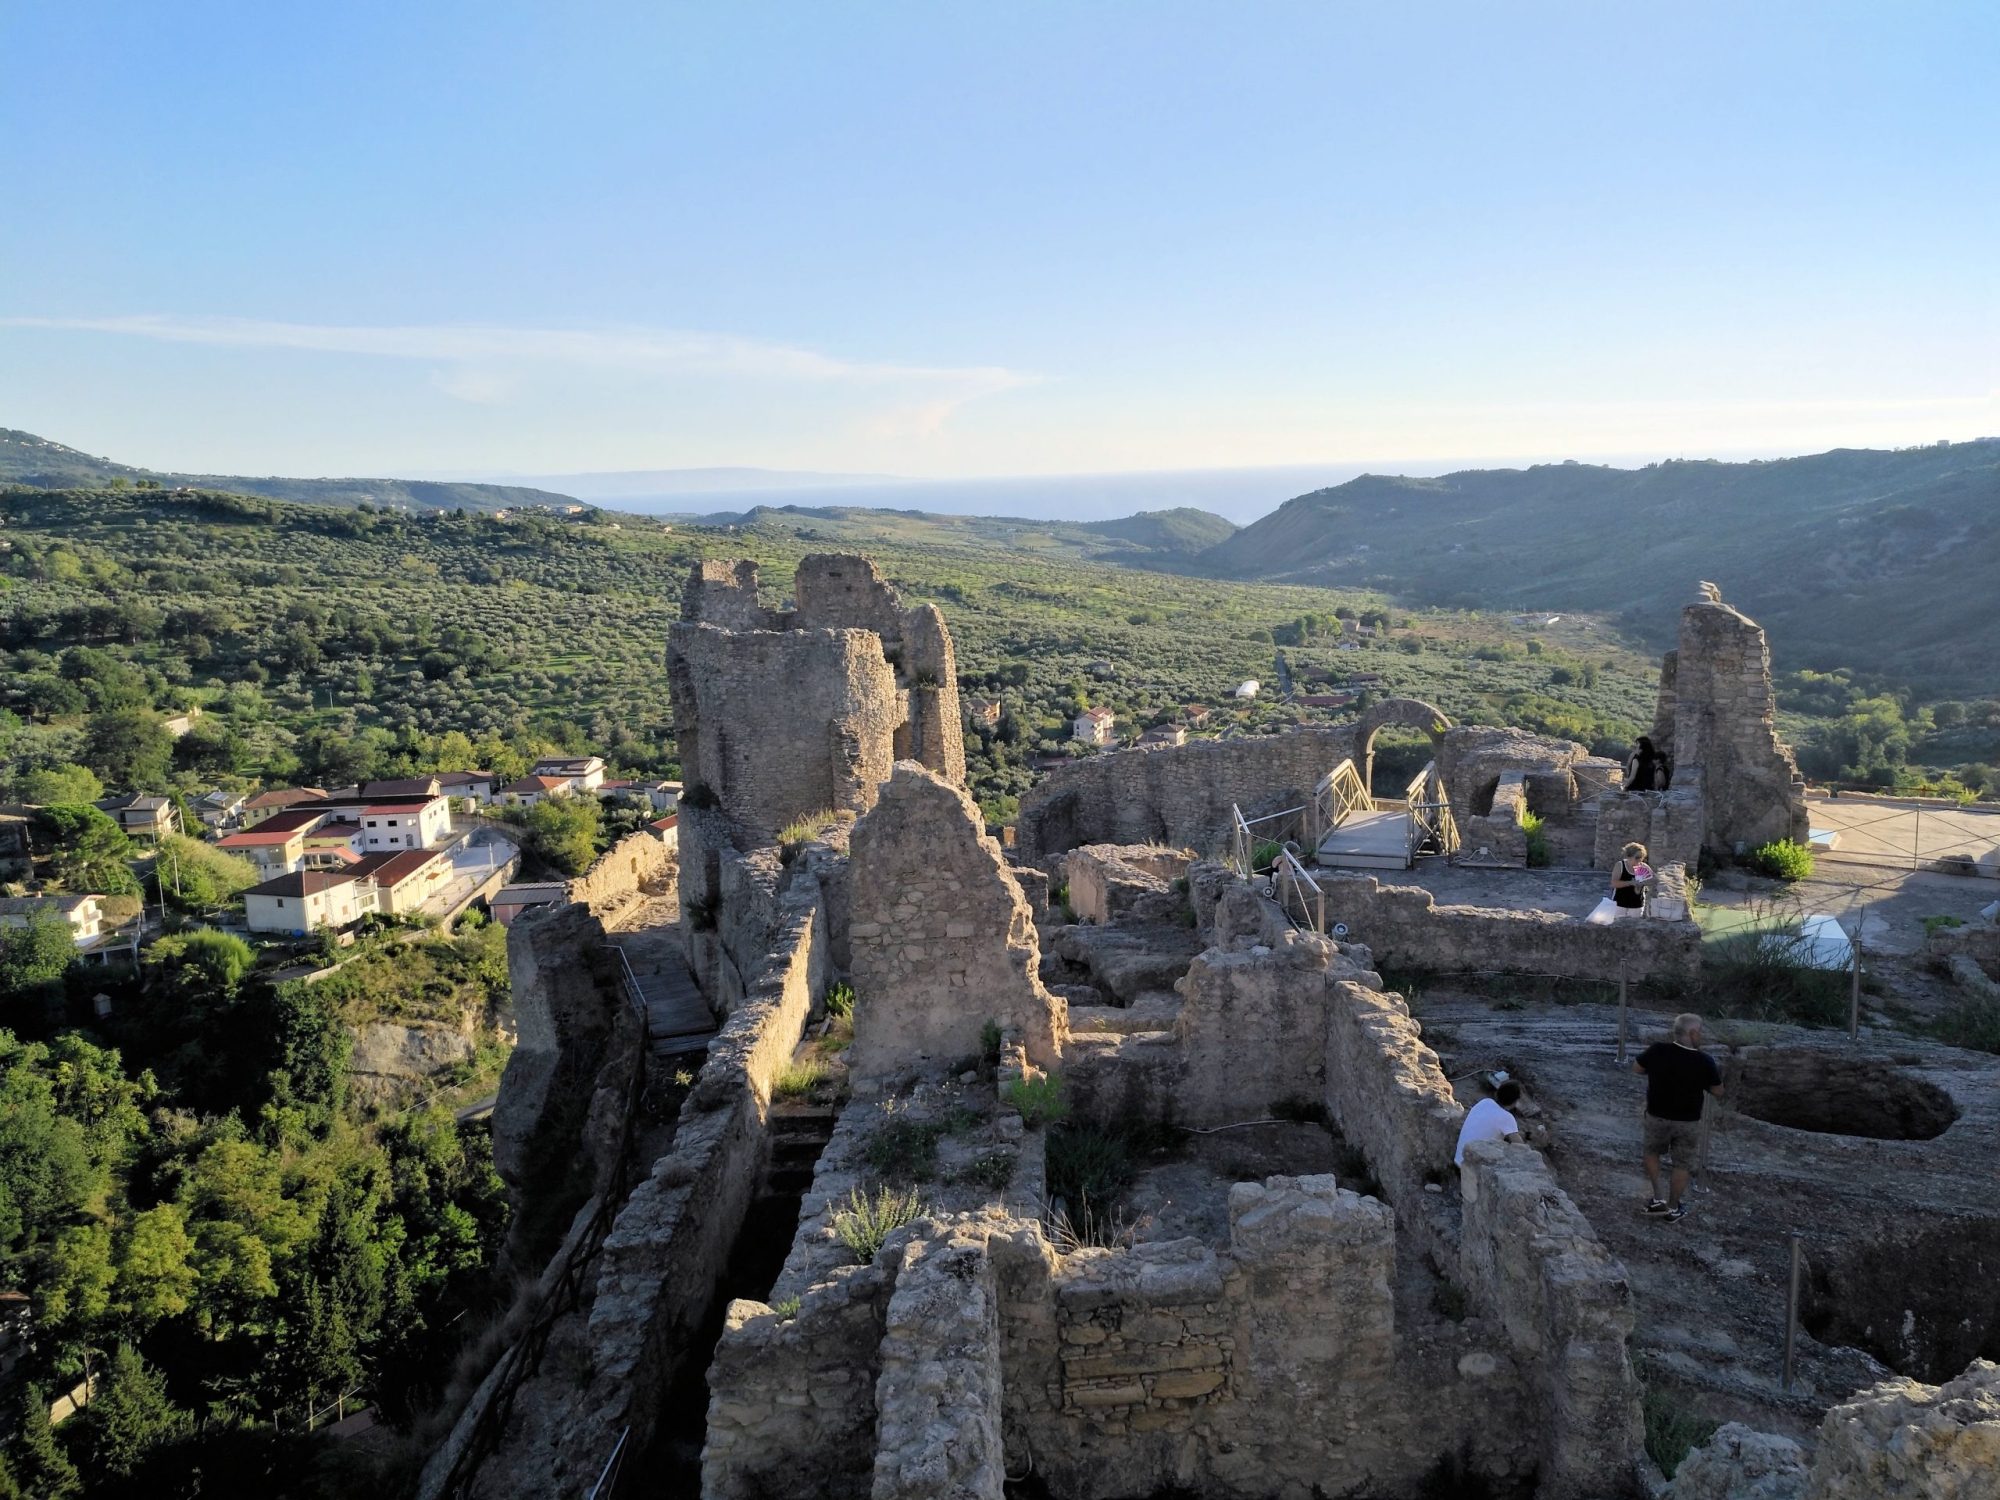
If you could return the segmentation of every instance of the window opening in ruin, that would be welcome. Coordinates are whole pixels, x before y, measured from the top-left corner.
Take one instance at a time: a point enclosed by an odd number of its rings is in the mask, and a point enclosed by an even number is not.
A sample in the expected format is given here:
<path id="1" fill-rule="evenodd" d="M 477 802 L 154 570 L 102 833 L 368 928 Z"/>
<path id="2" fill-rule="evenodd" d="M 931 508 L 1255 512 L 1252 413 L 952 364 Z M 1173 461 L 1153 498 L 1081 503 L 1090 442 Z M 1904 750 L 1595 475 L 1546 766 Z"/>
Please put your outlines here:
<path id="1" fill-rule="evenodd" d="M 1373 743 L 1370 794 L 1378 800 L 1393 800 L 1402 798 L 1409 783 L 1434 758 L 1435 746 L 1430 734 L 1390 725 L 1378 732 Z"/>

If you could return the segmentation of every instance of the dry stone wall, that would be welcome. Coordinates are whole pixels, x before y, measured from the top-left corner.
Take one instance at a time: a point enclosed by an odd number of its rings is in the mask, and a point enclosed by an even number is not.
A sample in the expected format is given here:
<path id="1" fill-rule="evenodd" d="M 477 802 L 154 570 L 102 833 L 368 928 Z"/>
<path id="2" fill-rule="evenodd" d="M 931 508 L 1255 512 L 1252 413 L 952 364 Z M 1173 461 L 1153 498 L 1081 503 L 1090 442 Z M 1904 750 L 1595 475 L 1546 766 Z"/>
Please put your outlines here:
<path id="1" fill-rule="evenodd" d="M 1032 913 L 967 795 L 922 766 L 904 762 L 883 789 L 875 808 L 854 827 L 851 837 L 849 942 L 857 1005 L 849 1066 L 857 1085 L 877 1085 L 905 1071 L 939 1067 L 980 1050 L 982 1030 L 989 1021 L 1020 1032 L 1030 1062 L 1043 1069 L 1058 1065 L 1067 1031 L 1066 1006 L 1038 978 L 1040 956 Z"/>
<path id="2" fill-rule="evenodd" d="M 1425 1183 L 1444 1181 L 1450 1169 L 1463 1110 L 1402 997 L 1350 978 L 1335 980 L 1324 1041 L 1325 1098 L 1329 1112 L 1346 1139 L 1361 1150 L 1391 1201 L 1412 1215 L 1423 1201 Z"/>
<path id="3" fill-rule="evenodd" d="M 1594 924 L 1564 913 L 1439 904 L 1431 893 L 1418 886 L 1385 885 L 1372 875 L 1321 873 L 1316 881 L 1324 896 L 1327 922 L 1346 924 L 1348 941 L 1368 946 L 1376 961 L 1394 968 L 1452 972 L 1507 972 L 1610 981 L 1621 977 L 1692 983 L 1700 974 L 1700 929 L 1691 919 L 1637 916 L 1609 924 Z"/>
<path id="4" fill-rule="evenodd" d="M 1306 804 L 1319 780 L 1356 750 L 1354 725 L 1304 730 L 1268 737 L 1201 741 L 1139 753 L 1098 754 L 1057 769 L 1023 797 L 1017 824 L 1017 847 L 1024 862 L 1041 866 L 1074 847 L 1089 844 L 1161 844 L 1192 847 L 1204 853 L 1219 853 L 1229 828 L 1232 802 L 1251 818 Z"/>
<path id="5" fill-rule="evenodd" d="M 589 906 L 602 913 L 632 899 L 648 887 L 672 878 L 677 868 L 677 847 L 652 830 L 644 828 L 618 841 L 594 862 L 586 873 L 567 882 L 568 901 Z"/>
<path id="6" fill-rule="evenodd" d="M 1177 911 L 1182 904 L 1172 884 L 1183 875 L 1196 859 L 1192 850 L 1174 850 L 1152 845 L 1122 846 L 1090 845 L 1071 851 L 1058 862 L 1070 907 L 1079 921 L 1106 924 L 1134 917 L 1153 921 Z"/>
<path id="7" fill-rule="evenodd" d="M 1547 1500 L 1583 1500 L 1628 1493 L 1635 1481 L 1634 1459 L 1641 1446 L 1639 1387 L 1627 1353 L 1633 1322 L 1632 1294 L 1622 1267 L 1606 1250 L 1537 1151 L 1523 1144 L 1483 1142 L 1469 1146 L 1461 1176 L 1463 1210 L 1459 1275 L 1476 1306 L 1499 1321 L 1516 1355 L 1540 1387 L 1543 1421 L 1540 1495 Z"/>

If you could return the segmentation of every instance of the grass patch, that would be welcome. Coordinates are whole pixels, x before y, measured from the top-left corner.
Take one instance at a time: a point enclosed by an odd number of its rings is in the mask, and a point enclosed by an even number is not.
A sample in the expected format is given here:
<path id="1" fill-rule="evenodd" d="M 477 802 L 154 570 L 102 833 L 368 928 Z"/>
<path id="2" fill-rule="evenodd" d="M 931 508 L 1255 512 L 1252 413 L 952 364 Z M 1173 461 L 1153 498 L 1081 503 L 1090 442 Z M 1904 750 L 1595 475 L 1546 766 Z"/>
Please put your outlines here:
<path id="1" fill-rule="evenodd" d="M 834 1213 L 831 1223 L 836 1238 L 854 1257 L 857 1264 L 870 1264 L 891 1234 L 930 1212 L 914 1188 L 902 1193 L 883 1185 L 872 1198 L 864 1195 L 858 1188 L 851 1190 L 847 1205 Z"/>
<path id="2" fill-rule="evenodd" d="M 1931 1023 L 1932 1034 L 1948 1045 L 2000 1055 L 2000 1001 L 1982 998 L 1966 998 Z"/>
<path id="3" fill-rule="evenodd" d="M 1768 928 L 1752 928 L 1708 944 L 1703 960 L 1703 1009 L 1713 1015 L 1826 1027 L 1846 1025 L 1850 1002 L 1850 977 L 1846 971 L 1815 969 L 1797 963 L 1779 934 Z"/>
<path id="4" fill-rule="evenodd" d="M 777 833 L 777 841 L 787 858 L 794 857 L 805 844 L 818 838 L 842 820 L 840 810 L 828 808 L 796 818 Z"/>
<path id="5" fill-rule="evenodd" d="M 1965 924 L 1963 919 L 1953 915 L 1933 915 L 1922 918 L 1922 926 L 1927 937 L 1941 930 L 1963 927 Z"/>
<path id="6" fill-rule="evenodd" d="M 1016 1165 L 1015 1156 L 1004 1152 L 994 1152 L 981 1157 L 954 1174 L 953 1181 L 958 1184 L 975 1186 L 997 1192 L 1005 1189 L 1012 1181 Z"/>
<path id="7" fill-rule="evenodd" d="M 1017 1110 L 1027 1128 L 1036 1128 L 1063 1120 L 1067 1117 L 1069 1108 L 1060 1077 L 1052 1073 L 1036 1077 L 1022 1077 L 1010 1081 L 1002 1091 L 1003 1101 Z"/>
<path id="8" fill-rule="evenodd" d="M 802 1304 L 802 1298 L 796 1295 L 772 1304 L 772 1311 L 785 1321 L 791 1321 L 797 1316 Z"/>
<path id="9" fill-rule="evenodd" d="M 1643 1394 L 1644 1444 L 1646 1451 L 1667 1478 L 1671 1478 L 1689 1452 L 1707 1442 L 1720 1425 L 1696 1411 L 1677 1395 L 1663 1388 L 1648 1385 Z"/>
<path id="10" fill-rule="evenodd" d="M 779 1072 L 772 1086 L 773 1098 L 792 1100 L 807 1097 L 830 1076 L 826 1064 L 815 1057 L 796 1060 L 787 1065 Z"/>

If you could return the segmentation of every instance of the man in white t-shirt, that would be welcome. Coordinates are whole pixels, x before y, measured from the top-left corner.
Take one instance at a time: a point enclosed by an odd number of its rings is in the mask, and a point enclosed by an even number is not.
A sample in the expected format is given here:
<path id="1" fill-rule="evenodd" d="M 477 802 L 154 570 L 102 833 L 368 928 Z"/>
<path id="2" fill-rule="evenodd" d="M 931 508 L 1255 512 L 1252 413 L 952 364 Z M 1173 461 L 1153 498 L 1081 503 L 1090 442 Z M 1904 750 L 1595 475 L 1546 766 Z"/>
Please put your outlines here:
<path id="1" fill-rule="evenodd" d="M 1493 1097 L 1480 1100 L 1467 1114 L 1458 1137 L 1454 1160 L 1459 1167 L 1463 1168 L 1465 1148 L 1471 1143 L 1484 1140 L 1521 1141 L 1522 1135 L 1518 1122 L 1510 1110 L 1522 1094 L 1519 1085 L 1510 1079 L 1499 1084 Z"/>

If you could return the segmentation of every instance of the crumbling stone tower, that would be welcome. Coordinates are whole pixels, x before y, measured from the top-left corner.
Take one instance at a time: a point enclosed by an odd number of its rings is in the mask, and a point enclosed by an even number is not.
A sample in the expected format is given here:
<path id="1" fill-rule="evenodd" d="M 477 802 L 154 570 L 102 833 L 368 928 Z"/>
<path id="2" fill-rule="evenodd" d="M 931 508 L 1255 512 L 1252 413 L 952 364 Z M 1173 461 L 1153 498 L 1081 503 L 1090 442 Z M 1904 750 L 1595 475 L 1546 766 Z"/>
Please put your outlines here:
<path id="1" fill-rule="evenodd" d="M 1675 789 L 1698 784 L 1703 804 L 1702 845 L 1726 854 L 1782 839 L 1805 842 L 1809 833 L 1803 783 L 1791 749 L 1777 738 L 1769 650 L 1764 629 L 1722 600 L 1715 585 L 1703 584 L 1703 598 L 1682 608 L 1678 648 L 1664 657 L 1653 734 L 1655 744 L 1673 755 Z"/>
<path id="2" fill-rule="evenodd" d="M 759 603 L 756 563 L 698 562 L 685 592 L 681 620 L 670 628 L 668 663 L 671 695 L 690 805 L 710 804 L 722 811 L 740 848 L 765 843 L 796 818 L 827 810 L 866 811 L 897 759 L 915 760 L 956 785 L 965 779 L 953 646 L 941 613 L 930 604 L 906 610 L 870 560 L 859 556 L 813 555 L 802 560 L 795 579 L 795 609 L 768 610 Z"/>

